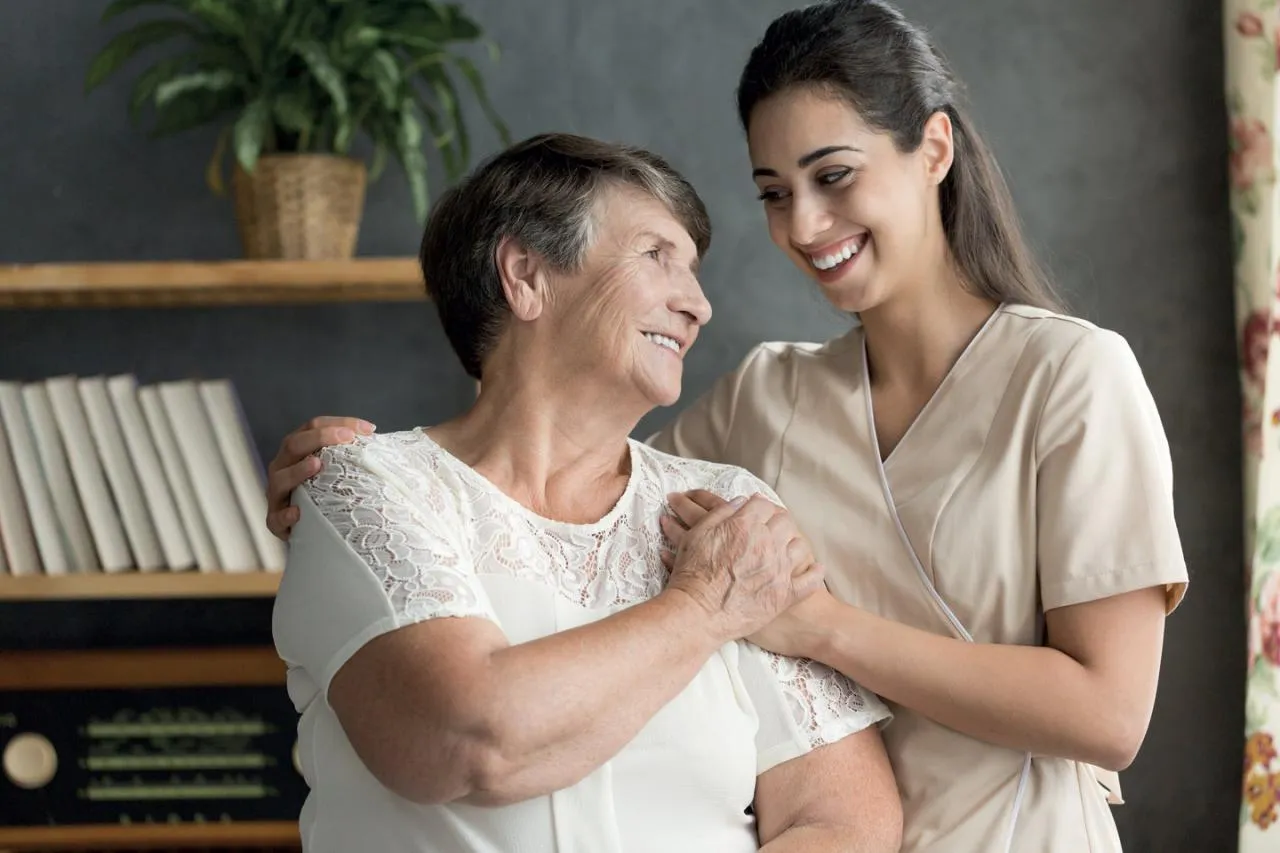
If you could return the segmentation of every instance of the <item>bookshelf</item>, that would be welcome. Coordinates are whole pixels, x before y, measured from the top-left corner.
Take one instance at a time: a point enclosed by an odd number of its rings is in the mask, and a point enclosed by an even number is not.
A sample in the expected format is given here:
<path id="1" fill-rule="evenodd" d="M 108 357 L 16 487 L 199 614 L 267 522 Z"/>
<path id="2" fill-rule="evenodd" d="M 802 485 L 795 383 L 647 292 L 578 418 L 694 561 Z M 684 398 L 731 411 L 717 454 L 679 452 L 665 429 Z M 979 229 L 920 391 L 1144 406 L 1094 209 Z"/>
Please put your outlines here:
<path id="1" fill-rule="evenodd" d="M 112 599 L 218 598 L 256 598 L 273 596 L 279 584 L 280 573 L 260 570 L 241 572 L 202 572 L 190 570 L 176 572 L 164 570 L 153 572 L 132 571 L 117 573 L 100 572 L 64 575 L 0 576 L 0 602 Z"/>
<path id="2" fill-rule="evenodd" d="M 255 306 L 366 302 L 422 302 L 428 299 L 417 260 L 411 256 L 323 261 L 161 261 L 49 264 L 0 264 L 0 309 L 74 309 Z M 262 570 L 202 572 L 194 569 L 183 571 L 74 572 L 61 575 L 26 575 L 0 574 L 0 603 L 45 601 L 246 598 L 268 598 L 276 594 L 280 573 Z"/>
<path id="3" fill-rule="evenodd" d="M 415 258 L 362 258 L 338 261 L 246 261 L 101 263 L 0 265 L 0 308 L 105 308 L 186 307 L 376 301 L 423 301 L 427 298 L 418 264 Z"/>

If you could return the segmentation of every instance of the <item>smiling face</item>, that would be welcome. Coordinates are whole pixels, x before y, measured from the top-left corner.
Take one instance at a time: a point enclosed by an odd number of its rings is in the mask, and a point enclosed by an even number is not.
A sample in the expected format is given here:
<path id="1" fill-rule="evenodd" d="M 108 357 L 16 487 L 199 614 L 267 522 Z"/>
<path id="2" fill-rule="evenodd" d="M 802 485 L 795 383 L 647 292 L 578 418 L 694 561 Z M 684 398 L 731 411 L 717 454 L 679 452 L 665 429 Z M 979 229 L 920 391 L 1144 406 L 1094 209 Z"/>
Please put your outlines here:
<path id="1" fill-rule="evenodd" d="M 753 176 L 766 212 L 771 238 L 801 270 L 818 282 L 831 304 L 843 311 L 864 312 L 917 285 L 928 274 L 929 262 L 946 253 L 936 190 L 951 163 L 950 125 L 945 115 L 937 114 L 925 124 L 924 141 L 914 152 L 900 153 L 889 135 L 872 129 L 846 101 L 815 89 L 788 89 L 764 99 L 752 111 L 748 135 Z"/>
<path id="2" fill-rule="evenodd" d="M 690 235 L 662 202 L 639 190 L 620 187 L 606 190 L 594 211 L 593 239 L 581 271 L 553 280 L 548 295 L 550 332 L 558 343 L 558 360 L 574 383 L 593 383 L 611 398 L 637 402 L 642 409 L 674 404 L 680 397 L 684 357 L 712 312 L 697 279 L 698 253 Z"/>

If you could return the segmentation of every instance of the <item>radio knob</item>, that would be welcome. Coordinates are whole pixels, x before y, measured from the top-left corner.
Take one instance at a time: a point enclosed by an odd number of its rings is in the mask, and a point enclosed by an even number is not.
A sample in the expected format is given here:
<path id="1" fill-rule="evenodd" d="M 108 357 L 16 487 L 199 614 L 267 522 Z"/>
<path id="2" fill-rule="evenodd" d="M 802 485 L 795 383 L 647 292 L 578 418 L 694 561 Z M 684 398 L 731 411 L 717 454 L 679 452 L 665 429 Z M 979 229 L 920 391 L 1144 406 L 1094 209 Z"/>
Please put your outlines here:
<path id="1" fill-rule="evenodd" d="M 291 752 L 292 763 L 296 771 L 300 776 L 303 772 L 300 757 L 299 744 L 297 740 L 295 739 Z"/>
<path id="2" fill-rule="evenodd" d="M 4 748 L 2 762 L 6 777 L 16 786 L 26 789 L 37 789 L 45 786 L 52 780 L 57 771 L 58 759 L 56 750 L 48 738 L 40 734 L 27 732 L 19 734 L 12 738 Z"/>

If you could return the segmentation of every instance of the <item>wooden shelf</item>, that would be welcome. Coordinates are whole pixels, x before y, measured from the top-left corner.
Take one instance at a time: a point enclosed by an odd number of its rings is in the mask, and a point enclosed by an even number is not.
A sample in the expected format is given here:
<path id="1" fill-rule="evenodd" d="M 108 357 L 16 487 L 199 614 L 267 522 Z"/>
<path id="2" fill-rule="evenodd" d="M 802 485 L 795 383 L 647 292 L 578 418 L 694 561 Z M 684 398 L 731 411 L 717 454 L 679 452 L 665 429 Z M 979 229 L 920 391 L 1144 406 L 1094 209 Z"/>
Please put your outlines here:
<path id="1" fill-rule="evenodd" d="M 413 258 L 360 258 L 343 261 L 226 261 L 0 265 L 0 308 L 173 307 L 245 304 L 290 304 L 349 301 L 424 301 L 427 297 L 417 260 Z"/>
<path id="2" fill-rule="evenodd" d="M 85 599 L 208 598 L 257 598 L 274 596 L 279 583 L 280 573 L 263 571 L 233 572 L 201 572 L 191 570 L 182 572 L 139 572 L 76 574 L 57 576 L 36 575 L 19 577 L 0 575 L 0 601 L 29 601 Z"/>
<path id="3" fill-rule="evenodd" d="M 230 848 L 259 848 L 265 850 L 296 850 L 300 848 L 299 828 L 295 822 L 273 822 L 219 823 L 169 825 L 157 824 L 15 828 L 0 828 L 0 850 L 12 849 L 16 851 L 150 850 L 207 849 L 214 846 Z"/>

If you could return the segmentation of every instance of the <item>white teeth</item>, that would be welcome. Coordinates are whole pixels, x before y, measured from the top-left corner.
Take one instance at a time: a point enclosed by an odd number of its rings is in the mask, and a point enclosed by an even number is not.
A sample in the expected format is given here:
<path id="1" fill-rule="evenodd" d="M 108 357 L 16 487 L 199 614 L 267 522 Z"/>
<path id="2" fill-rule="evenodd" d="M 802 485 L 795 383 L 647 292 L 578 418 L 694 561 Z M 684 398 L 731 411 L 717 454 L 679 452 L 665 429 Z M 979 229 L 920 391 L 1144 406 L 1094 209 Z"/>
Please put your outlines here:
<path id="1" fill-rule="evenodd" d="M 680 344 L 674 339 L 660 334 L 647 332 L 643 335 L 652 342 L 656 344 L 667 348 L 677 353 L 680 353 Z"/>
<path id="2" fill-rule="evenodd" d="M 839 251 L 830 255 L 819 257 L 815 257 L 811 256 L 810 260 L 814 267 L 823 271 L 831 269 L 842 263 L 857 254 L 859 250 L 855 242 L 848 243 Z"/>

